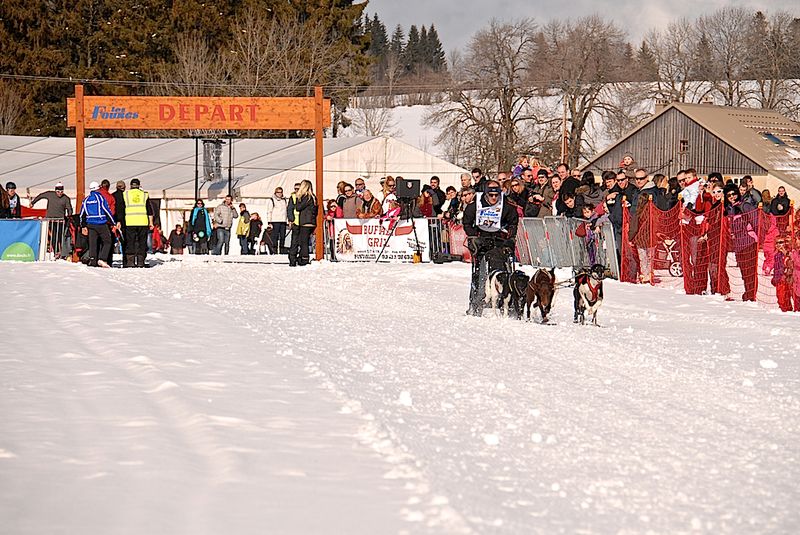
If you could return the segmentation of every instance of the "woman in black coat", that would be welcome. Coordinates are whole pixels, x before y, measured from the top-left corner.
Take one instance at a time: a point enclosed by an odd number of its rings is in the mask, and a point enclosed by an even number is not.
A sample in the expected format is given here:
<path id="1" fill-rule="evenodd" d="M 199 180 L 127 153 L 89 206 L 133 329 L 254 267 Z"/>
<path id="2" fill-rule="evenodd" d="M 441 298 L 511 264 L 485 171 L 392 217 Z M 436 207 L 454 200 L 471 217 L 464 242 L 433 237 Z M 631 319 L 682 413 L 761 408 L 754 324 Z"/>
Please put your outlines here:
<path id="1" fill-rule="evenodd" d="M 292 226 L 292 235 L 289 256 L 290 266 L 307 265 L 310 261 L 310 239 L 315 230 L 318 211 L 317 200 L 313 193 L 311 181 L 305 180 L 301 182 L 298 192 L 292 195 L 293 209 L 290 215 Z"/>
<path id="2" fill-rule="evenodd" d="M 248 254 L 252 255 L 256 254 L 256 250 L 259 238 L 261 234 L 263 223 L 258 213 L 254 213 L 250 215 L 249 229 L 247 237 L 248 249 Z"/>

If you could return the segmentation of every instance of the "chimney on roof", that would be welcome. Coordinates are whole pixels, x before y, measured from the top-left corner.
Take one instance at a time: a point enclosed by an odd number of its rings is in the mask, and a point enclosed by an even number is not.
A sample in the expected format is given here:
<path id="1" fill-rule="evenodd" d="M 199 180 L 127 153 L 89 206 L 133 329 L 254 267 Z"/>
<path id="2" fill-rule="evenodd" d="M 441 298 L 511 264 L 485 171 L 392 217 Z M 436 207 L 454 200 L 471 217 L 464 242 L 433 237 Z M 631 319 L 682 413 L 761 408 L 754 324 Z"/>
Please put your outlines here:
<path id="1" fill-rule="evenodd" d="M 714 103 L 713 98 L 709 95 L 707 95 L 702 98 L 701 104 L 710 105 L 714 105 Z"/>
<path id="2" fill-rule="evenodd" d="M 669 99 L 656 99 L 655 104 L 655 114 L 657 114 L 664 110 L 671 103 Z"/>

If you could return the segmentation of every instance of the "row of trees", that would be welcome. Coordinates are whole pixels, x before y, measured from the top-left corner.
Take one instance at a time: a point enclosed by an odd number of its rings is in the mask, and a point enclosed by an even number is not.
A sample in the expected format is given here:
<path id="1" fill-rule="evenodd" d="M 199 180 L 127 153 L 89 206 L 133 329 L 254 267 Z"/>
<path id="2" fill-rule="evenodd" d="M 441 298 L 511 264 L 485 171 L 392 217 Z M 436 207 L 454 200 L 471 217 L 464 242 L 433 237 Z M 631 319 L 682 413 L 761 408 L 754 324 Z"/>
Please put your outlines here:
<path id="1" fill-rule="evenodd" d="M 555 20 L 541 26 L 529 18 L 505 24 L 494 21 L 473 36 L 464 54 L 454 54 L 451 58 L 449 97 L 434 107 L 427 120 L 442 131 L 437 141 L 451 160 L 467 166 L 509 166 L 517 154 L 537 154 L 550 163 L 559 160 L 564 125 L 570 167 L 597 150 L 587 131 L 602 129 L 605 138 L 615 138 L 636 125 L 651 112 L 653 100 L 688 102 L 712 101 L 719 104 L 774 109 L 796 117 L 800 109 L 798 95 L 800 72 L 800 19 L 782 11 L 769 16 L 736 8 L 725 8 L 692 21 L 683 19 L 672 22 L 665 28 L 651 31 L 637 49 L 631 45 L 625 32 L 617 25 L 596 15 L 570 20 Z"/>
<path id="2" fill-rule="evenodd" d="M 422 80 L 439 79 L 447 72 L 447 60 L 435 26 L 431 24 L 429 28 L 423 25 L 420 30 L 416 25 L 411 25 L 407 37 L 402 26 L 397 24 L 390 38 L 384 24 L 376 13 L 372 18 L 366 17 L 363 23 L 364 29 L 370 37 L 369 55 L 373 58 L 372 82 L 376 84 L 388 84 L 388 93 L 392 95 L 394 86 L 405 81 L 416 85 Z"/>
<path id="3" fill-rule="evenodd" d="M 330 87 L 337 128 L 344 121 L 343 112 L 357 87 L 369 83 L 369 38 L 361 24 L 365 4 L 347 0 L 245 0 L 234 2 L 199 0 L 140 0 L 134 3 L 115 0 L 77 0 L 69 3 L 44 0 L 4 0 L 0 7 L 0 73 L 22 74 L 30 76 L 129 81 L 140 85 L 92 84 L 87 91 L 106 94 L 137 94 L 160 93 L 202 95 L 294 95 L 308 93 L 315 84 Z M 74 91 L 71 84 L 41 79 L 33 81 L 0 82 L 0 133 L 66 135 L 65 100 Z"/>

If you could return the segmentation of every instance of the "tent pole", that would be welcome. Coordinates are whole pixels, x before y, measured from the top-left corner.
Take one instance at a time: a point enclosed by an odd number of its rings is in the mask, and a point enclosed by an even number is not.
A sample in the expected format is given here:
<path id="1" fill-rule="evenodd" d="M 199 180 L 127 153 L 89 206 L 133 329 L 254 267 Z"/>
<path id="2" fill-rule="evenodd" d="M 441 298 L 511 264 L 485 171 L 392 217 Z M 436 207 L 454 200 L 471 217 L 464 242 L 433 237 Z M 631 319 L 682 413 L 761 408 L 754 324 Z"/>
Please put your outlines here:
<path id="1" fill-rule="evenodd" d="M 323 173 L 323 92 L 322 86 L 315 86 L 315 149 L 316 171 L 316 188 L 318 207 L 316 234 L 316 259 L 321 261 L 324 255 L 324 239 L 323 224 L 324 220 L 323 216 L 324 212 Z"/>
<path id="2" fill-rule="evenodd" d="M 232 195 L 232 173 L 233 151 L 233 138 L 229 138 L 229 155 L 228 178 L 228 195 Z"/>
<path id="3" fill-rule="evenodd" d="M 75 212 L 80 212 L 85 190 L 85 151 L 84 96 L 84 88 L 82 84 L 75 85 L 75 102 L 76 152 L 76 201 Z"/>
<path id="4" fill-rule="evenodd" d="M 198 166 L 199 144 L 199 139 L 195 136 L 195 175 L 194 179 L 195 189 L 194 187 L 195 193 L 194 197 L 195 203 L 199 198 L 199 170 Z"/>

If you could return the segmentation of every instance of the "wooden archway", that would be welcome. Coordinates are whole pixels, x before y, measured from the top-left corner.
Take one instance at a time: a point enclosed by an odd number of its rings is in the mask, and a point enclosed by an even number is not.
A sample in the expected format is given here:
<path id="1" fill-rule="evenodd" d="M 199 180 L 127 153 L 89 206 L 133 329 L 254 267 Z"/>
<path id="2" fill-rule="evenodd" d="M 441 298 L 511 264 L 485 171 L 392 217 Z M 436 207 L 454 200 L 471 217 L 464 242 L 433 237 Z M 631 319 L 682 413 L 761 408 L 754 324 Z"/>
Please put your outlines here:
<path id="1" fill-rule="evenodd" d="M 76 128 L 76 202 L 79 207 L 85 195 L 85 130 L 94 129 L 182 130 L 191 129 L 220 130 L 313 130 L 315 134 L 316 185 L 315 189 L 319 205 L 316 232 L 316 260 L 323 258 L 323 216 L 325 209 L 323 201 L 323 128 L 331 126 L 330 99 L 323 98 L 322 86 L 315 87 L 315 97 L 173 97 L 85 96 L 83 85 L 75 85 L 75 97 L 67 99 L 68 126 Z"/>

